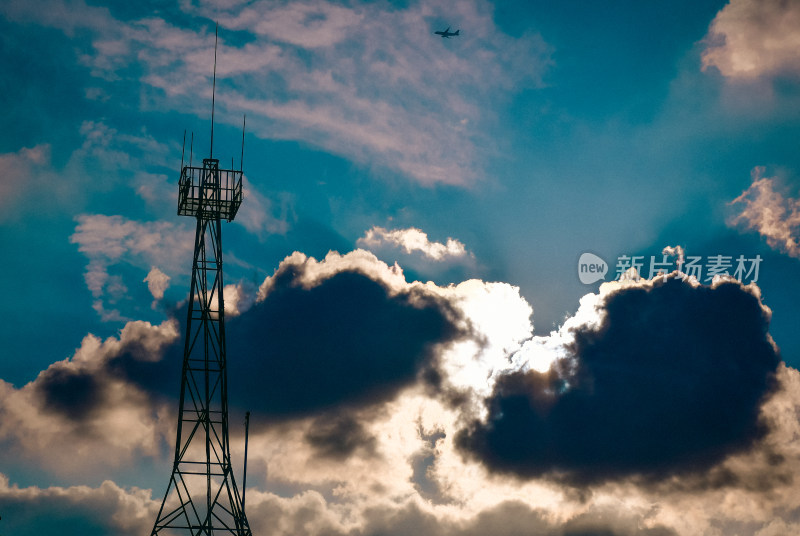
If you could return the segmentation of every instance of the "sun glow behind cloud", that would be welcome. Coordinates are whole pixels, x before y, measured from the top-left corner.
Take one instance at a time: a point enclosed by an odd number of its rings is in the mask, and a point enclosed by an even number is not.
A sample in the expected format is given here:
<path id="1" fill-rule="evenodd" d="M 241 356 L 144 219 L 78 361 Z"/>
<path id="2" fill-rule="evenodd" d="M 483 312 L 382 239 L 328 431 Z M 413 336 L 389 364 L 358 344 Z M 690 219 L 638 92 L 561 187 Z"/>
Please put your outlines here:
<path id="1" fill-rule="evenodd" d="M 602 341 L 609 332 L 609 317 L 621 329 L 633 318 L 623 309 L 610 309 L 612 303 L 638 296 L 720 292 L 759 307 L 752 292 L 731 283 L 717 282 L 715 289 L 677 280 L 666 286 L 662 280 L 602 284 L 599 292 L 585 295 L 578 312 L 557 332 L 532 338 L 531 307 L 511 285 L 473 280 L 445 287 L 405 280 L 401 268 L 384 264 L 368 252 L 358 250 L 317 260 L 297 253 L 287 258 L 262 286 L 257 299 L 230 317 L 229 335 L 238 342 L 282 308 L 264 315 L 288 296 L 317 338 L 334 336 L 324 346 L 332 354 L 319 356 L 327 366 L 303 368 L 306 378 L 289 378 L 260 343 L 247 352 L 232 346 L 233 353 L 249 356 L 250 375 L 261 378 L 256 390 L 263 398 L 265 377 L 256 367 L 297 389 L 335 379 L 340 374 L 373 374 L 367 370 L 341 370 L 336 352 L 345 352 L 354 364 L 347 335 L 317 330 L 315 302 L 306 299 L 337 287 L 342 309 L 334 300 L 319 321 L 329 321 L 329 314 L 352 315 L 350 292 L 365 296 L 382 287 L 383 300 L 357 299 L 368 319 L 381 316 L 380 308 L 400 303 L 407 313 L 438 310 L 455 325 L 423 360 L 437 369 L 441 379 L 433 384 L 414 374 L 380 393 L 353 397 L 353 392 L 342 391 L 313 411 L 291 409 L 289 415 L 265 425 L 256 410 L 249 455 L 256 487 L 248 492 L 249 515 L 254 528 L 301 522 L 323 533 L 340 534 L 355 530 L 368 534 L 380 527 L 414 526 L 419 515 L 448 534 L 465 534 L 484 517 L 517 504 L 518 514 L 546 534 L 558 534 L 563 523 L 592 527 L 643 523 L 650 528 L 682 526 L 681 534 L 700 534 L 714 522 L 703 509 L 691 512 L 691 531 L 680 514 L 690 491 L 667 483 L 652 491 L 624 478 L 608 485 L 594 483 L 591 499 L 576 500 L 558 484 L 559 471 L 544 478 L 488 476 L 493 467 L 465 459 L 464 426 L 473 419 L 493 427 L 514 416 L 501 414 L 488 401 L 508 393 L 510 379 L 548 370 L 528 346 L 538 344 L 550 358 L 580 365 L 587 334 Z M 19 389 L 2 384 L 4 424 L 0 436 L 16 452 L 25 444 L 27 459 L 47 459 L 56 436 L 74 436 L 72 470 L 84 463 L 120 464 L 114 456 L 158 456 L 154 442 L 168 441 L 171 427 L 168 407 L 175 395 L 172 382 L 161 382 L 165 348 L 179 344 L 175 321 L 160 326 L 131 322 L 118 337 L 102 341 L 90 335 L 72 358 L 52 366 L 33 382 Z M 799 464 L 800 455 L 784 437 L 791 427 L 773 425 L 751 450 L 743 449 L 708 471 L 732 471 L 741 479 L 752 479 L 756 471 L 778 483 L 787 464 Z M 781 368 L 776 376 L 782 388 L 764 407 L 765 422 L 781 422 L 795 405 L 789 386 L 798 384 L 797 372 Z M 124 517 L 132 525 L 115 531 L 140 530 L 151 522 L 153 502 L 135 489 L 121 491 L 134 506 Z M 405 321 L 382 334 L 382 341 L 420 337 Z M 83 402 L 65 396 L 71 389 L 108 384 Z M 279 345 L 308 339 L 301 322 L 285 342 L 269 339 Z M 775 448 L 786 458 L 780 467 L 771 467 L 764 455 Z M 753 493 L 747 485 L 720 491 L 744 499 Z M 651 314 L 664 310 L 656 298 L 638 303 Z M 271 490 L 273 485 L 307 490 L 284 497 Z M 51 428 L 54 416 L 67 414 L 69 427 Z M 236 303 L 251 299 L 255 290 L 237 289 Z M 77 490 L 69 489 L 59 495 L 64 501 L 79 501 Z M 119 428 L 132 419 L 141 425 L 123 434 Z M 0 502 L 16 496 L 17 491 L 0 489 Z M 654 515 L 647 505 L 658 495 L 660 510 Z M 604 383 L 596 384 L 598 402 L 603 403 Z M 242 456 L 240 438 L 234 440 L 234 456 Z M 368 359 L 385 359 L 387 354 L 376 354 L 368 347 Z M 562 396 L 545 390 L 529 396 Z M 685 486 L 700 486 L 689 473 Z M 50 401 L 42 405 L 36 401 L 37 392 Z M 586 392 L 579 375 L 574 388 Z M 96 430 L 91 435 L 76 435 L 78 430 Z M 570 367 L 560 367 L 570 382 Z M 504 526 L 500 517 L 488 526 Z M 713 492 L 702 500 L 715 501 Z M 359 344 L 371 344 L 364 336 Z"/>

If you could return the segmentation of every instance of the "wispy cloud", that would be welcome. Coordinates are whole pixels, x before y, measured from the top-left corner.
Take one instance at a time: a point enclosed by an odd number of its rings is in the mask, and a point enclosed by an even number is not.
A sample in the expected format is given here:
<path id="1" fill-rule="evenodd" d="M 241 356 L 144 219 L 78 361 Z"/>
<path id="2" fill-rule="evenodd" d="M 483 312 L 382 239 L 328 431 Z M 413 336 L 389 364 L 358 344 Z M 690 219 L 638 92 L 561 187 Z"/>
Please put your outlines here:
<path id="1" fill-rule="evenodd" d="M 725 78 L 746 79 L 784 74 L 800 75 L 800 51 L 797 46 L 800 41 L 800 2 L 780 0 L 733 0 L 720 11 L 712 22 L 706 40 L 707 47 L 702 56 L 703 69 L 715 66 Z"/>
<path id="2" fill-rule="evenodd" d="M 756 231 L 765 238 L 770 246 L 784 252 L 793 257 L 800 257 L 800 200 L 789 197 L 785 197 L 779 192 L 775 190 L 775 178 L 762 177 L 765 171 L 764 167 L 755 167 L 751 173 L 753 182 L 744 192 L 730 203 L 739 212 L 728 221 L 732 225 L 741 225 L 748 229 Z"/>
<path id="3" fill-rule="evenodd" d="M 260 26 L 256 21 L 289 19 L 296 30 L 261 34 L 281 45 L 281 61 L 269 66 L 280 82 L 278 92 L 240 93 L 228 100 L 231 108 L 246 110 L 262 119 L 257 127 L 263 132 L 285 132 L 284 136 L 301 138 L 363 163 L 397 170 L 423 184 L 469 185 L 482 177 L 482 168 L 488 155 L 482 147 L 492 147 L 494 142 L 485 135 L 500 104 L 517 89 L 538 84 L 550 60 L 550 50 L 536 34 L 513 40 L 494 27 L 489 7 L 481 2 L 462 2 L 457 9 L 435 2 L 425 2 L 400 10 L 384 10 L 365 5 L 345 9 L 321 3 L 258 4 L 259 17 L 236 16 L 223 22 L 235 28 L 267 33 L 272 24 Z M 447 15 L 465 27 L 461 39 L 446 44 L 432 37 L 432 22 Z M 259 72 L 262 87 L 269 87 L 269 79 Z"/>
<path id="4" fill-rule="evenodd" d="M 289 220 L 292 213 L 292 206 L 291 199 L 285 196 L 276 203 L 255 189 L 245 175 L 243 182 L 243 202 L 234 221 L 242 226 L 248 231 L 261 238 L 269 234 L 285 234 L 290 226 Z"/>
<path id="5" fill-rule="evenodd" d="M 3 208 L 4 213 L 13 203 L 21 192 L 30 187 L 29 183 L 33 174 L 40 169 L 50 164 L 50 147 L 47 143 L 28 148 L 23 148 L 16 152 L 0 155 L 0 167 L 3 171 L 3 177 L 0 181 L 0 204 Z"/>
<path id="6" fill-rule="evenodd" d="M 166 176 L 152 173 L 152 168 L 174 164 L 174 156 L 167 145 L 161 143 L 143 127 L 132 133 L 121 132 L 101 120 L 85 120 L 73 131 L 78 141 L 77 146 L 69 147 L 65 144 L 40 144 L 0 156 L 0 164 L 6 172 L 0 184 L 1 204 L 4 208 L 0 218 L 9 218 L 27 213 L 56 212 L 75 214 L 94 196 L 105 194 L 118 187 L 131 189 L 151 206 L 160 210 L 164 208 Z M 71 151 L 61 165 L 54 163 L 50 153 L 66 150 Z M 171 187 L 168 192 L 174 195 Z"/>
<path id="7" fill-rule="evenodd" d="M 353 4 L 347 8 L 325 2 L 255 3 L 242 13 L 206 8 L 205 13 L 219 17 L 223 25 L 257 34 L 262 40 L 280 45 L 280 56 L 260 73 L 252 73 L 261 90 L 240 93 L 228 100 L 232 108 L 254 111 L 263 135 L 285 132 L 284 136 L 303 139 L 363 163 L 397 170 L 424 184 L 470 184 L 481 178 L 486 154 L 480 146 L 492 147 L 492 141 L 481 132 L 491 125 L 495 110 L 491 103 L 500 104 L 516 90 L 537 85 L 550 62 L 551 49 L 535 33 L 514 40 L 494 27 L 489 4 L 480 1 L 451 4 L 435 2 L 412 3 L 404 9 L 386 10 L 370 4 Z M 432 22 L 448 16 L 464 28 L 462 38 L 446 44 L 432 36 Z"/>
<path id="8" fill-rule="evenodd" d="M 365 8 L 347 7 L 325 2 L 300 1 L 302 2 L 264 3 L 254 3 L 246 6 L 236 5 L 222 7 L 226 12 L 225 24 L 234 29 L 250 31 L 258 35 L 267 36 L 271 39 L 309 49 L 331 47 L 346 40 L 351 37 L 352 32 L 363 25 L 368 14 Z M 205 10 L 218 10 L 220 5 L 214 2 L 199 2 Z"/>
<path id="9" fill-rule="evenodd" d="M 535 32 L 513 39 L 494 26 L 491 6 L 482 0 L 473 0 L 452 4 L 436 1 L 413 3 L 401 10 L 368 3 L 344 6 L 331 2 L 256 2 L 246 5 L 227 6 L 216 3 L 182 4 L 187 14 L 219 21 L 222 29 L 218 57 L 219 121 L 238 121 L 238 114 L 246 112 L 252 129 L 261 137 L 302 140 L 370 166 L 403 174 L 422 184 L 470 185 L 483 177 L 483 168 L 496 142 L 487 135 L 500 108 L 517 90 L 541 84 L 542 76 L 551 63 L 552 49 Z M 69 33 L 79 25 L 91 32 L 93 50 L 80 58 L 98 78 L 111 80 L 138 72 L 141 83 L 159 91 L 151 92 L 149 101 L 167 109 L 194 112 L 206 118 L 213 49 L 213 26 L 198 24 L 199 30 L 179 28 L 155 17 L 130 21 L 113 20 L 107 11 L 77 3 L 74 7 L 88 16 L 84 20 L 71 16 L 66 21 L 39 14 L 67 8 L 58 0 L 41 0 L 9 11 L 14 18 L 57 27 Z M 434 22 L 446 17 L 463 28 L 461 38 L 445 42 L 432 35 Z M 234 44 L 226 35 L 226 28 L 248 33 L 251 38 L 243 45 Z"/>
<path id="10" fill-rule="evenodd" d="M 25 23 L 34 23 L 59 29 L 69 36 L 73 36 L 77 29 L 94 27 L 99 28 L 113 21 L 107 8 L 101 7 L 88 6 L 83 0 L 47 0 L 42 2 L 13 2 L 5 3 L 0 7 L 0 11 L 10 20 Z"/>
<path id="11" fill-rule="evenodd" d="M 188 266 L 193 243 L 190 229 L 168 222 L 141 222 L 130 220 L 118 215 L 83 214 L 77 217 L 78 224 L 69 240 L 89 259 L 85 275 L 86 284 L 95 299 L 94 307 L 104 320 L 117 321 L 125 319 L 117 309 L 108 308 L 125 296 L 129 290 L 120 275 L 112 275 L 109 270 L 116 265 L 123 264 L 146 270 L 158 266 L 158 272 L 166 276 L 162 269 L 174 274 Z M 160 288 L 164 278 L 148 276 L 147 282 L 151 292 Z"/>

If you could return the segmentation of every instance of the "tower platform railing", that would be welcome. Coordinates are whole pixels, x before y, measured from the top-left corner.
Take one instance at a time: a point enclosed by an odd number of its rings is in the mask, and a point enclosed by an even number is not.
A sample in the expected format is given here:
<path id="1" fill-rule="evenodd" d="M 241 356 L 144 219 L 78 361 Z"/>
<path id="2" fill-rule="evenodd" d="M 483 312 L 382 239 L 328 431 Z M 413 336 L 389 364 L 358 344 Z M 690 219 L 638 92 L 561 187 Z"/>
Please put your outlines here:
<path id="1" fill-rule="evenodd" d="M 242 184 L 243 171 L 219 168 L 219 160 L 214 158 L 203 159 L 203 167 L 189 166 L 183 167 L 179 181 L 178 215 L 197 216 L 207 220 L 212 220 L 217 218 L 232 221 L 235 217 L 241 204 L 243 195 Z"/>

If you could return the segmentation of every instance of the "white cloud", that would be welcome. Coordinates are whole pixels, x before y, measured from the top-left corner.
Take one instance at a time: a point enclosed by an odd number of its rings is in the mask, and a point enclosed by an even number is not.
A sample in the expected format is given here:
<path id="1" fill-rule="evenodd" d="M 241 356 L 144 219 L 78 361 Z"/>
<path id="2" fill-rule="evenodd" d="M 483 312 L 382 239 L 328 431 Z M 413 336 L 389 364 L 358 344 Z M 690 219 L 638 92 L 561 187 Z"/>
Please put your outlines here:
<path id="1" fill-rule="evenodd" d="M 155 307 L 158 301 L 162 299 L 166 290 L 169 285 L 170 277 L 156 267 L 152 267 L 143 281 L 148 284 L 148 288 L 154 299 L 153 306 Z"/>
<path id="2" fill-rule="evenodd" d="M 800 2 L 784 0 L 732 0 L 717 15 L 712 22 L 706 39 L 707 47 L 702 56 L 703 70 L 714 66 L 727 78 L 746 79 L 783 74 L 800 75 Z"/>
<path id="3" fill-rule="evenodd" d="M 748 189 L 730 203 L 737 208 L 738 213 L 729 221 L 730 225 L 741 225 L 748 229 L 756 231 L 765 238 L 770 246 L 784 252 L 793 257 L 800 257 L 800 200 L 784 196 L 775 190 L 775 178 L 762 177 L 765 171 L 763 167 L 755 167 L 751 173 L 753 182 Z"/>
<path id="4" fill-rule="evenodd" d="M 246 281 L 244 281 L 234 285 L 233 284 L 225 285 L 223 293 L 224 298 L 225 314 L 232 316 L 238 316 L 250 309 L 256 300 L 257 290 L 254 285 Z"/>
<path id="5" fill-rule="evenodd" d="M 667 246 L 662 249 L 662 254 L 664 255 L 677 257 L 676 263 L 683 264 L 685 256 L 685 251 L 683 247 L 679 245 L 675 246 Z"/>
<path id="6" fill-rule="evenodd" d="M 427 234 L 420 229 L 414 228 L 388 230 L 382 227 L 374 226 L 366 232 L 365 236 L 358 239 L 357 244 L 362 247 L 379 249 L 385 246 L 400 248 L 407 254 L 418 252 L 428 259 L 438 262 L 448 260 L 459 259 L 472 256 L 467 251 L 464 244 L 454 238 L 448 238 L 445 244 L 429 240 Z"/>
<path id="7" fill-rule="evenodd" d="M 353 271 L 364 274 L 374 280 L 382 282 L 392 295 L 396 294 L 406 289 L 407 285 L 403 272 L 399 265 L 395 263 L 391 267 L 377 259 L 374 254 L 363 250 L 356 250 L 343 255 L 331 250 L 321 262 L 298 251 L 283 260 L 276 271 L 291 269 L 296 270 L 295 280 L 306 289 L 317 286 L 320 281 L 327 279 L 338 273 L 345 271 Z M 267 277 L 259 288 L 257 301 L 262 301 L 271 290 L 274 284 L 274 277 Z"/>
<path id="8" fill-rule="evenodd" d="M 173 274 L 186 269 L 192 254 L 193 242 L 190 229 L 167 222 L 138 222 L 116 215 L 84 214 L 76 217 L 78 224 L 69 241 L 78 245 L 78 250 L 89 259 L 85 276 L 86 284 L 96 299 L 95 308 L 104 320 L 120 320 L 119 311 L 107 311 L 106 302 L 114 304 L 127 294 L 127 288 L 119 275 L 110 275 L 109 269 L 122 262 L 142 269 L 151 268 L 146 280 L 156 300 L 161 299 L 155 295 L 163 285 L 161 296 L 166 289 L 164 277 L 168 274 L 159 270 L 163 276 L 151 275 L 153 266 L 158 265 Z"/>

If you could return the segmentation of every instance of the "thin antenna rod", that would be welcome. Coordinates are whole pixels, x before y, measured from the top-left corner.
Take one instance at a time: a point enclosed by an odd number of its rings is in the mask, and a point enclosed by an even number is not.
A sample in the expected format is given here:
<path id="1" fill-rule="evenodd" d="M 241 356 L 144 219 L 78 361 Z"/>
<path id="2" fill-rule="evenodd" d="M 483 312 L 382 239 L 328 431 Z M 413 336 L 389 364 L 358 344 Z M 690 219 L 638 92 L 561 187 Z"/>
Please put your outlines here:
<path id="1" fill-rule="evenodd" d="M 211 135 L 210 154 L 209 158 L 213 158 L 213 149 L 214 127 L 215 96 L 216 73 L 217 55 L 218 31 L 218 22 L 215 28 L 215 39 L 214 62 L 213 78 L 212 89 L 212 106 L 211 129 Z"/>
<path id="2" fill-rule="evenodd" d="M 184 130 L 182 148 L 181 168 L 181 173 L 183 170 L 184 159 L 185 153 L 185 140 L 186 130 Z"/>
<path id="3" fill-rule="evenodd" d="M 246 118 L 246 114 L 244 114 L 243 117 L 243 123 L 242 144 L 241 152 L 240 167 L 240 172 L 243 171 L 243 160 L 244 148 L 245 132 Z"/>
<path id="4" fill-rule="evenodd" d="M 245 417 L 245 439 L 244 462 L 243 476 L 242 493 L 242 511 L 246 510 L 245 509 L 246 488 L 247 466 L 248 441 L 249 437 L 249 425 L 250 411 L 247 411 Z"/>
<path id="5" fill-rule="evenodd" d="M 190 160 L 189 167 L 193 166 L 192 165 L 193 147 L 193 132 L 191 133 L 190 144 Z"/>

